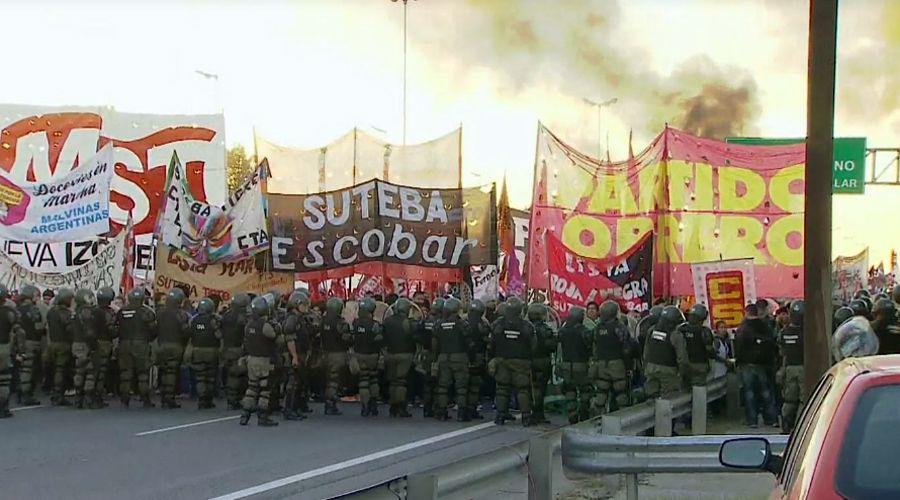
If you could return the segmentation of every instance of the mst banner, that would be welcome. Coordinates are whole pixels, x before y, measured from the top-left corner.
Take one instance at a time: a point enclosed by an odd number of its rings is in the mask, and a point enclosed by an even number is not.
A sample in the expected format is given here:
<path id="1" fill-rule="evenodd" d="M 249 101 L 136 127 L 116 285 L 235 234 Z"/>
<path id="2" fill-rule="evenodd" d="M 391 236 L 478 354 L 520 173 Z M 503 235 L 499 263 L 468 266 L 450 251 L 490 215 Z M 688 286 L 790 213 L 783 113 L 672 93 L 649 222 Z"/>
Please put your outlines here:
<path id="1" fill-rule="evenodd" d="M 383 269 L 366 274 L 396 276 L 397 272 L 388 265 L 460 269 L 470 265 L 497 264 L 497 249 L 495 197 L 493 188 L 437 189 L 403 186 L 375 180 L 341 190 L 307 195 L 270 194 L 268 199 L 273 265 L 274 270 L 304 273 L 359 266 L 368 263 L 384 264 Z"/>
<path id="2" fill-rule="evenodd" d="M 169 167 L 169 181 L 167 194 L 162 213 L 157 219 L 159 239 L 165 244 L 180 249 L 198 263 L 230 261 L 254 255 L 268 247 L 263 191 L 263 185 L 268 170 L 266 161 L 248 176 L 221 207 L 196 198 L 193 194 L 185 170 L 177 154 L 173 154 Z"/>
<path id="3" fill-rule="evenodd" d="M 258 294 L 273 291 L 285 293 L 293 291 L 294 277 L 289 273 L 273 273 L 258 267 L 256 257 L 250 257 L 235 261 L 212 264 L 202 264 L 194 261 L 177 251 L 161 244 L 157 250 L 156 272 L 154 282 L 154 290 L 164 292 L 178 286 L 185 287 L 191 300 L 211 295 L 217 295 L 226 300 L 230 300 L 233 295 L 241 292 Z"/>
<path id="4" fill-rule="evenodd" d="M 563 316 L 567 315 L 570 308 L 574 306 L 584 307 L 589 302 L 601 303 L 609 298 L 619 303 L 623 311 L 647 312 L 651 305 L 653 295 L 652 290 L 653 246 L 651 236 L 647 235 L 620 256 L 609 259 L 597 259 L 581 256 L 572 252 L 562 241 L 550 234 L 547 240 L 547 255 L 551 282 L 550 295 L 551 307 Z"/>
<path id="5" fill-rule="evenodd" d="M 109 203 L 110 185 L 113 169 L 113 148 L 107 144 L 101 151 L 67 174 L 46 182 L 28 182 L 18 183 L 4 175 L 0 174 L 0 238 L 6 239 L 48 243 L 88 238 L 109 232 Z"/>
<path id="6" fill-rule="evenodd" d="M 114 290 L 119 291 L 125 261 L 127 232 L 123 229 L 113 240 L 100 240 L 98 252 L 93 258 L 83 265 L 76 267 L 65 273 L 41 273 L 30 270 L 16 262 L 4 253 L 0 253 L 0 283 L 6 286 L 10 290 L 17 290 L 27 283 L 42 289 L 48 288 L 57 289 L 61 287 L 67 287 L 72 289 L 87 288 L 95 291 L 103 287 L 110 287 Z"/>
<path id="7" fill-rule="evenodd" d="M 719 321 L 724 321 L 727 328 L 737 328 L 743 320 L 745 304 L 756 301 L 756 280 L 753 259 L 733 259 L 731 260 L 706 262 L 693 264 L 692 269 L 694 292 L 696 303 L 705 304 L 709 312 L 709 325 L 714 328 Z"/>

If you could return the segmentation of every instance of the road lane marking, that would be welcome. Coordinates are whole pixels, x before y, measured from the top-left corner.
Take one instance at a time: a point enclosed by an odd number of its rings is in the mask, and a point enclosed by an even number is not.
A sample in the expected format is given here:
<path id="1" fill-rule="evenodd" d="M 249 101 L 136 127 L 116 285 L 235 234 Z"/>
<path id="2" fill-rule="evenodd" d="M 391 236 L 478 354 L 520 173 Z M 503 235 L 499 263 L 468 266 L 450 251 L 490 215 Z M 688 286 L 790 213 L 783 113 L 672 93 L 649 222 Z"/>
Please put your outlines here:
<path id="1" fill-rule="evenodd" d="M 28 410 L 40 408 L 44 407 L 44 405 L 40 404 L 36 405 L 28 406 L 13 408 L 12 408 L 8 411 L 12 412 Z"/>
<path id="2" fill-rule="evenodd" d="M 136 437 L 144 436 L 186 428 L 231 420 L 240 418 L 240 415 L 231 416 L 185 424 L 142 432 L 135 434 Z"/>
<path id="3" fill-rule="evenodd" d="M 309 471 L 269 482 L 213 498 L 212 500 L 237 500 L 330 473 L 408 451 L 425 446 L 495 426 L 494 422 L 489 422 L 434 436 L 352 459 L 333 464 Z"/>

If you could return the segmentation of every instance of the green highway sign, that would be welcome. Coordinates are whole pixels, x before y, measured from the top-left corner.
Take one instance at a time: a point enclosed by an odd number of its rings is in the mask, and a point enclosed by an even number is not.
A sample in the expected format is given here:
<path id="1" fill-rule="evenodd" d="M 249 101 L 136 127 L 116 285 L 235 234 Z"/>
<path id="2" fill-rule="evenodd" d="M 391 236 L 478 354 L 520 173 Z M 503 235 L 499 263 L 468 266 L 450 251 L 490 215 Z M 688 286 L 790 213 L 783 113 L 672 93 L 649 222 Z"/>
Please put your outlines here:
<path id="1" fill-rule="evenodd" d="M 866 137 L 854 137 L 850 138 L 834 138 L 833 154 L 834 160 L 832 194 L 863 194 L 865 189 L 865 171 Z M 730 137 L 725 140 L 729 143 L 752 145 L 778 145 L 793 144 L 803 142 L 804 138 L 766 138 L 744 137 Z"/>

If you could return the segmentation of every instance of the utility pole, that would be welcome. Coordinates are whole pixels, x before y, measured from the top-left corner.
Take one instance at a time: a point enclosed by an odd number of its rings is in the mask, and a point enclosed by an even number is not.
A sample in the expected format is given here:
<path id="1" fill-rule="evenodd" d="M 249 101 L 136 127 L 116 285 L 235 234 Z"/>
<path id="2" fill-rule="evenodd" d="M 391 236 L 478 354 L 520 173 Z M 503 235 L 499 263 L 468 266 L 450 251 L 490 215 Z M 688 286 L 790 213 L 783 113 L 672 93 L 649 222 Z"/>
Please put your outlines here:
<path id="1" fill-rule="evenodd" d="M 805 314 L 804 323 L 804 382 L 807 394 L 811 394 L 821 377 L 830 367 L 830 345 L 832 317 L 832 292 L 831 259 L 834 110 L 837 22 L 838 0 L 810 0 L 807 94 L 807 122 L 804 237 Z"/>

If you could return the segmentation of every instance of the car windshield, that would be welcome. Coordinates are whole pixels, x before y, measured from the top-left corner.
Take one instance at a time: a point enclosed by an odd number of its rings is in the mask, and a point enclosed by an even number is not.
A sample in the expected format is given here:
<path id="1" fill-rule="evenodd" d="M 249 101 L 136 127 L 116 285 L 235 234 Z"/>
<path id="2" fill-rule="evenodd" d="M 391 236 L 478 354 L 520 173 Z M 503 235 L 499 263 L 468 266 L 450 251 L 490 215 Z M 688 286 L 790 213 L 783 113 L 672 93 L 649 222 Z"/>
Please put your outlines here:
<path id="1" fill-rule="evenodd" d="M 836 488 L 845 498 L 864 498 L 869 499 L 892 498 L 900 498 L 900 460 L 897 460 L 897 452 L 900 448 L 900 402 L 900 385 L 894 384 L 870 388 L 862 396 L 846 433 L 839 460 L 836 476 Z"/>

